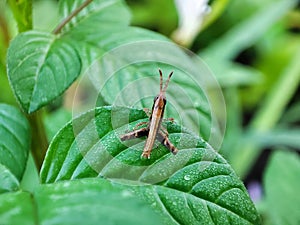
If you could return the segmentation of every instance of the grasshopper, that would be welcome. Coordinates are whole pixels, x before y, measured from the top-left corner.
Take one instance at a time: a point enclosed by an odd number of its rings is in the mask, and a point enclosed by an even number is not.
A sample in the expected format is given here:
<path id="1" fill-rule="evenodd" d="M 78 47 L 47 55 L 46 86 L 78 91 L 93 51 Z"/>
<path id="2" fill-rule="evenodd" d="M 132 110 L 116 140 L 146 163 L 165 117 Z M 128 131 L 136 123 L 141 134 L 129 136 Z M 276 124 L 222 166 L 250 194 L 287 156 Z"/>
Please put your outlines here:
<path id="1" fill-rule="evenodd" d="M 167 87 L 173 72 L 170 73 L 163 88 L 163 77 L 162 72 L 159 68 L 160 80 L 160 91 L 158 95 L 154 98 L 154 102 L 152 108 L 150 117 L 146 127 L 141 128 L 125 134 L 120 137 L 121 141 L 129 140 L 135 138 L 144 137 L 142 136 L 147 136 L 146 142 L 143 150 L 142 157 L 149 159 L 154 144 L 156 139 L 160 142 L 174 154 L 178 153 L 178 149 L 169 141 L 167 131 L 161 127 L 161 123 L 163 118 L 165 106 L 166 106 L 166 99 L 165 95 Z M 144 124 L 142 123 L 137 125 Z"/>

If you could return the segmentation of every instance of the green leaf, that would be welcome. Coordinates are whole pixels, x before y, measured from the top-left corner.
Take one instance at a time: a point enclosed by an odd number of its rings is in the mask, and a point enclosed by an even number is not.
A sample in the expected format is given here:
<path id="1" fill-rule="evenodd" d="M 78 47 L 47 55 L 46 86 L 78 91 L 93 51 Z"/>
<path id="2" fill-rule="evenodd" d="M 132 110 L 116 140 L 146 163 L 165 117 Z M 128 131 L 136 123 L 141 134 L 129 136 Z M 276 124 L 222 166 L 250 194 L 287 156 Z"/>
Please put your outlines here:
<path id="1" fill-rule="evenodd" d="M 124 2 L 120 0 L 97 0 L 92 2 L 78 14 L 62 29 L 62 33 L 68 36 L 77 43 L 76 47 L 81 57 L 83 66 L 83 71 L 87 69 L 95 59 L 101 56 L 110 49 L 103 45 L 111 44 L 111 48 L 118 46 L 120 41 L 123 42 L 127 40 L 126 35 L 130 21 L 130 13 Z M 60 2 L 59 9 L 62 19 L 64 19 L 84 2 L 84 0 L 72 1 L 65 0 Z M 130 38 L 135 37 L 134 33 L 130 33 Z"/>
<path id="2" fill-rule="evenodd" d="M 12 174 L 10 170 L 7 169 L 4 165 L 0 164 L 0 194 L 4 192 L 13 191 L 14 191 L 18 190 L 19 186 L 19 182 L 16 177 Z"/>
<path id="3" fill-rule="evenodd" d="M 20 192 L 0 195 L 0 221 L 4 224 L 51 224 L 53 225 L 66 224 L 70 225 L 75 224 L 128 224 L 132 225 L 143 224 L 147 225 L 154 224 L 162 224 L 162 220 L 159 214 L 154 212 L 146 203 L 138 199 L 131 191 L 124 189 L 123 186 L 109 182 L 103 179 L 95 178 L 90 179 L 83 179 L 75 181 L 67 181 L 54 184 L 42 185 L 32 195 Z"/>
<path id="4" fill-rule="evenodd" d="M 132 95 L 119 94 L 133 82 L 140 78 L 146 78 L 153 75 L 158 78 L 158 68 L 167 71 L 174 70 L 174 75 L 171 81 L 178 84 L 182 87 L 172 90 L 168 89 L 168 94 L 174 99 L 178 100 L 176 103 L 178 107 L 175 111 L 185 111 L 185 113 L 171 113 L 175 110 L 166 109 L 166 114 L 180 121 L 182 120 L 197 133 L 200 133 L 207 141 L 211 134 L 211 115 L 207 97 L 208 93 L 204 93 L 203 88 L 199 86 L 195 80 L 200 82 L 203 80 L 202 86 L 206 86 L 205 82 L 210 79 L 203 79 L 209 72 L 204 65 L 197 67 L 193 61 L 193 58 L 184 53 L 179 47 L 171 43 L 169 39 L 157 33 L 136 27 L 128 27 L 126 22 L 129 18 L 122 4 L 117 2 L 108 9 L 107 13 L 120 15 L 124 17 L 123 22 L 110 19 L 106 22 L 99 23 L 95 23 L 96 19 L 91 21 L 89 17 L 81 22 L 80 16 L 69 29 L 65 29 L 70 37 L 80 43 L 77 47 L 84 61 L 84 67 L 88 67 L 87 74 L 93 85 L 96 85 L 97 94 L 101 89 L 101 94 L 106 103 L 115 104 L 116 97 L 121 95 L 123 100 L 128 100 Z M 134 107 L 150 107 L 157 92 L 153 92 L 153 86 L 149 85 L 141 85 L 131 89 L 135 91 L 137 100 Z M 61 9 L 71 12 L 73 6 L 67 6 L 65 1 Z M 178 93 L 178 89 L 184 92 L 181 99 L 173 93 Z M 150 90 L 153 97 L 144 99 L 144 93 L 149 94 Z M 117 104 L 120 105 L 131 105 L 124 101 Z M 203 77 L 199 78 L 194 74 L 203 74 Z M 93 102 L 92 108 L 95 108 L 95 102 Z M 95 32 L 98 28 L 102 32 Z M 83 35 L 85 41 L 81 42 Z M 109 1 L 108 6 L 113 1 Z M 127 54 L 133 52 L 135 54 Z"/>
<path id="5" fill-rule="evenodd" d="M 144 142 L 144 138 L 121 142 L 119 136 L 132 129 L 139 123 L 149 121 L 144 111 L 122 107 L 101 107 L 80 116 L 64 127 L 55 137 L 48 150 L 41 172 L 41 180 L 45 183 L 50 183 L 65 180 L 99 176 L 111 180 L 117 180 L 130 187 L 142 198 L 146 200 L 165 217 L 168 224 L 178 223 L 183 224 L 233 224 L 259 224 L 259 217 L 253 204 L 243 184 L 225 160 L 218 154 L 207 143 L 184 128 L 170 122 L 164 122 L 169 134 L 169 139 L 180 150 L 175 157 L 162 144 L 156 143 L 149 159 L 141 159 Z"/>
<path id="6" fill-rule="evenodd" d="M 91 3 L 68 23 L 63 28 L 59 36 L 44 32 L 36 31 L 31 31 L 20 34 L 12 41 L 8 50 L 7 58 L 7 67 L 9 79 L 14 92 L 23 109 L 29 113 L 33 112 L 50 102 L 63 93 L 73 82 L 80 74 L 82 67 L 82 61 L 93 61 L 93 53 L 85 51 L 86 40 L 85 38 L 90 32 L 95 33 L 100 33 L 104 40 L 109 38 L 106 35 L 112 33 L 112 30 L 116 30 L 121 26 L 126 27 L 129 22 L 129 14 L 127 9 L 122 1 L 116 0 L 107 1 L 99 0 Z M 61 1 L 60 9 L 63 19 L 84 1 Z M 109 27 L 109 31 L 102 29 L 100 26 Z"/>
<path id="7" fill-rule="evenodd" d="M 284 115 L 281 119 L 281 123 L 283 123 L 285 125 L 296 123 L 299 121 L 300 121 L 300 102 L 296 101 L 298 102 L 293 103 L 290 107 L 287 108 L 287 110 Z"/>
<path id="8" fill-rule="evenodd" d="M 213 126 L 212 122 L 216 116 L 216 108 L 224 109 L 223 100 L 218 84 L 208 68 L 197 56 L 188 54 L 171 42 L 165 37 L 156 33 L 134 27 L 125 27 L 112 32 L 108 30 L 107 37 L 95 32 L 86 36 L 87 45 L 85 50 L 79 50 L 82 52 L 93 52 L 94 55 L 102 55 L 91 64 L 86 73 L 88 80 L 97 93 L 101 90 L 101 97 L 108 103 L 112 105 L 130 106 L 147 108 L 151 107 L 153 99 L 157 94 L 159 90 L 153 88 L 159 83 L 158 68 L 163 70 L 165 78 L 171 70 L 174 72 L 170 85 L 167 91 L 168 102 L 174 106 L 166 109 L 166 117 L 172 117 L 178 121 L 184 121 L 184 125 L 191 128 L 196 133 L 200 133 L 206 141 L 213 136 L 212 131 L 221 130 Z M 71 32 L 73 37 L 80 37 L 80 31 Z M 216 89 L 215 96 L 211 95 L 210 89 Z M 94 105 L 90 105 L 85 108 L 95 108 L 95 100 Z M 225 115 L 224 110 L 217 115 Z M 214 140 L 210 143 L 218 142 Z"/>
<path id="9" fill-rule="evenodd" d="M 46 115 L 46 116 L 44 119 L 45 128 L 47 132 L 47 136 L 49 141 L 49 143 L 57 132 L 59 130 L 69 121 L 70 121 L 72 117 L 71 112 L 68 111 L 64 109 L 58 109 L 58 110 L 50 114 Z"/>
<path id="10" fill-rule="evenodd" d="M 22 180 L 20 184 L 20 188 L 21 190 L 29 192 L 33 192 L 39 186 L 40 182 L 39 172 L 37 170 L 36 165 L 34 161 L 33 157 L 30 153 L 27 162 L 26 169 L 23 176 Z"/>
<path id="11" fill-rule="evenodd" d="M 13 224 L 32 225 L 37 224 L 35 221 L 34 205 L 32 200 L 32 196 L 29 193 L 25 192 L 17 192 L 15 193 L 9 193 L 1 194 L 0 197 L 0 220 L 2 224 Z"/>
<path id="12" fill-rule="evenodd" d="M 17 1 L 13 0 L 9 0 L 7 1 L 14 16 L 15 21 L 16 20 L 19 32 L 23 32 L 32 29 L 32 2 L 34 1 L 30 0 L 23 0 Z"/>
<path id="13" fill-rule="evenodd" d="M 161 224 L 161 218 L 148 206 L 143 202 L 137 199 L 131 192 L 114 187 L 111 183 L 102 179 L 83 179 L 76 181 L 71 181 L 48 185 L 42 185 L 40 189 L 34 194 L 37 202 L 37 206 L 39 210 L 39 216 L 41 224 L 48 224 L 52 221 L 56 224 L 98 224 L 100 220 L 105 224 Z"/>
<path id="14" fill-rule="evenodd" d="M 102 33 L 102 28 L 107 27 L 114 29 L 118 26 L 128 26 L 130 22 L 130 13 L 123 1 L 119 0 L 94 0 L 89 4 L 81 11 L 63 28 L 62 33 L 72 32 L 74 30 L 78 30 L 84 33 L 88 33 L 87 31 L 100 34 Z M 71 13 L 85 2 L 85 0 L 79 0 L 73 1 L 67 0 L 63 0 L 59 2 L 59 10 L 62 20 L 69 16 Z M 81 36 L 77 38 L 82 38 Z"/>
<path id="15" fill-rule="evenodd" d="M 30 130 L 29 125 L 25 117 L 15 108 L 11 106 L 4 104 L 0 104 L 0 160 L 0 165 L 2 164 L 7 169 L 19 180 L 20 180 L 24 172 L 27 160 L 30 144 Z M 7 175 L 12 178 L 13 183 L 11 184 L 14 186 L 15 181 L 13 181 L 12 175 Z M 2 171 L 7 174 L 2 166 Z"/>
<path id="16" fill-rule="evenodd" d="M 300 149 L 300 129 L 288 128 L 279 127 L 267 132 L 247 132 L 243 140 L 244 143 L 251 143 L 256 142 L 258 146 L 262 149 L 277 146 L 283 146 L 296 149 Z"/>
<path id="17" fill-rule="evenodd" d="M 300 200 L 299 193 L 300 180 L 299 182 L 300 164 L 299 155 L 295 153 L 284 151 L 277 151 L 273 153 L 264 176 L 264 185 L 265 189 L 266 199 L 267 208 L 271 218 L 273 224 L 286 224 L 295 225 L 300 223 L 300 217 L 299 213 L 300 209 L 299 204 Z"/>
<path id="18" fill-rule="evenodd" d="M 251 67 L 246 66 L 236 63 L 234 63 L 228 60 L 220 60 L 220 58 L 207 58 L 203 57 L 203 59 L 208 65 L 208 66 L 216 77 L 221 86 L 227 88 L 233 86 L 250 85 L 257 84 L 262 81 L 263 78 L 262 73 L 255 69 Z"/>
<path id="19" fill-rule="evenodd" d="M 77 77 L 79 75 L 81 68 L 81 64 L 79 56 L 75 49 L 75 43 L 67 37 L 58 39 L 53 35 L 44 32 L 30 31 L 19 35 L 12 41 L 8 50 L 7 58 L 7 66 L 9 79 L 14 92 L 21 105 L 26 112 L 30 113 L 38 109 L 61 94 Z"/>
<path id="20" fill-rule="evenodd" d="M 145 55 L 141 52 L 134 51 L 140 61 L 131 64 L 131 59 L 122 58 L 121 54 L 113 53 L 109 55 L 117 54 L 119 58 L 115 62 L 124 60 L 128 62 L 128 66 L 118 69 L 116 65 L 116 72 L 106 72 L 105 57 L 102 61 L 91 67 L 89 72 L 91 80 L 95 84 L 97 89 L 101 90 L 101 94 L 105 101 L 113 105 L 124 106 L 130 106 L 138 108 L 151 108 L 153 102 L 153 98 L 158 94 L 159 88 L 158 86 L 159 82 L 158 68 L 162 69 L 165 80 L 171 70 L 174 72 L 167 91 L 167 106 L 165 110 L 165 118 L 173 118 L 188 127 L 196 133 L 200 133 L 205 140 L 209 140 L 211 133 L 212 125 L 212 117 L 217 116 L 211 114 L 214 110 L 217 103 L 222 108 L 223 104 L 219 104 L 220 97 L 217 93 L 213 100 L 205 87 L 206 86 L 205 81 L 201 82 L 203 78 L 200 74 L 190 72 L 184 66 L 188 65 L 194 69 L 198 66 L 193 65 L 191 59 L 184 55 L 177 47 L 171 45 L 165 48 L 171 50 L 160 53 L 165 58 L 172 57 L 170 63 L 164 63 L 149 61 Z M 156 46 L 168 46 L 167 42 L 162 42 Z M 207 72 L 205 67 L 199 69 L 203 69 L 203 75 Z M 103 74 L 101 77 L 95 71 Z M 209 98 L 213 103 L 209 105 Z M 155 43 L 151 48 L 155 48 Z M 173 65 L 172 62 L 178 61 Z M 179 68 L 174 67 L 176 64 Z M 88 108 L 95 107 L 93 105 Z"/>
<path id="21" fill-rule="evenodd" d="M 178 103 L 178 111 L 185 113 L 172 114 L 172 110 L 167 109 L 167 114 L 173 117 L 179 121 L 183 120 L 194 131 L 201 134 L 208 141 L 213 134 L 211 133 L 219 128 L 212 127 L 215 111 L 217 102 L 224 99 L 217 94 L 216 101 L 212 100 L 215 96 L 211 96 L 209 91 L 204 90 L 219 87 L 210 74 L 210 70 L 204 65 L 202 61 L 193 55 L 188 54 L 164 36 L 154 32 L 136 27 L 129 27 L 117 22 L 97 23 L 88 19 L 82 23 L 78 18 L 78 23 L 67 30 L 69 36 L 78 42 L 78 52 L 82 55 L 84 68 L 88 78 L 98 94 L 101 89 L 101 96 L 105 102 L 112 105 L 116 103 L 116 97 L 121 96 L 122 101 L 126 98 L 124 93 L 120 94 L 121 90 L 125 90 L 130 84 L 140 78 L 148 78 L 154 74 L 157 78 L 158 68 L 169 71 L 175 71 L 172 80 L 180 86 L 170 94 L 170 89 L 168 92 L 174 99 L 180 97 L 173 95 L 179 90 L 184 94 Z M 149 107 L 149 99 L 145 99 L 143 93 L 152 91 L 151 95 L 155 96 L 157 92 L 153 92 L 153 86 L 149 85 L 142 85 L 132 87 L 138 99 L 135 107 Z M 120 105 L 124 106 L 133 105 L 123 101 Z M 222 103 L 216 107 L 224 109 Z M 121 15 L 126 14 L 121 11 L 117 13 Z M 225 112 L 221 112 L 217 115 L 225 115 Z M 102 32 L 95 32 L 98 28 Z M 92 109 L 96 106 L 95 101 Z M 128 99 L 133 95 L 128 95 Z M 81 41 L 84 36 L 84 42 Z M 224 118 L 217 118 L 221 120 Z"/>

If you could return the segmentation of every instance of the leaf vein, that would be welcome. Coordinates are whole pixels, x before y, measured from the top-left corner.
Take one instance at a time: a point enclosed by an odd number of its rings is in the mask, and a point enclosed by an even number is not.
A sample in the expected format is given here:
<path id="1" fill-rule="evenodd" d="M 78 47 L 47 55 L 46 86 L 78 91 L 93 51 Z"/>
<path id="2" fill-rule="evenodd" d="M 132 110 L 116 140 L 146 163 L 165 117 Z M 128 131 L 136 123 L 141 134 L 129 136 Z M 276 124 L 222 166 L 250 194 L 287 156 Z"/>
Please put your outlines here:
<path id="1" fill-rule="evenodd" d="M 8 131 L 8 133 L 12 135 L 14 138 L 15 139 L 16 139 L 18 144 L 21 150 L 23 147 L 23 146 L 22 142 L 17 135 L 16 136 L 12 130 L 9 130 L 11 129 L 4 124 L 1 124 L 0 127 L 1 129 L 1 127 L 7 131 Z"/>
<path id="2" fill-rule="evenodd" d="M 159 203 L 160 203 L 164 210 L 174 221 L 175 222 L 179 224 L 180 224 L 179 220 L 178 222 L 177 219 L 173 217 L 173 216 L 169 211 L 165 204 L 162 200 L 158 193 L 156 191 L 156 197 Z"/>
<path id="3" fill-rule="evenodd" d="M 53 38 L 51 41 L 51 38 L 45 47 L 44 51 L 43 51 L 44 53 L 43 58 L 42 56 L 39 62 L 41 64 L 37 66 L 36 75 L 35 77 L 34 75 L 35 81 L 34 87 L 33 89 L 30 96 L 30 104 L 29 108 L 31 108 L 31 104 L 33 96 L 36 91 L 37 86 L 37 82 L 36 82 L 39 78 L 40 72 L 43 67 L 44 64 L 45 66 L 45 62 L 48 57 L 48 55 L 52 46 L 55 42 L 56 39 Z"/>
<path id="4" fill-rule="evenodd" d="M 11 158 L 15 161 L 14 165 L 17 165 L 18 169 L 18 171 L 22 171 L 22 167 L 20 163 L 19 164 L 19 159 L 16 158 L 15 154 L 13 154 L 12 150 L 5 145 L 5 143 L 1 143 L 0 141 L 0 146 L 1 146 L 8 151 L 6 151 L 10 156 L 11 154 Z M 12 170 L 10 169 L 9 169 L 10 171 Z"/>
<path id="5" fill-rule="evenodd" d="M 220 176 L 227 176 L 230 174 L 216 174 L 216 175 L 205 178 L 201 180 L 200 180 L 192 186 L 192 188 L 186 193 L 192 193 L 193 190 L 195 186 L 196 186 L 200 183 L 202 182 L 210 179 L 213 178 Z"/>
<path id="6" fill-rule="evenodd" d="M 24 128 L 25 131 L 27 127 L 23 122 L 22 124 L 22 121 L 17 118 L 12 117 L 12 115 L 11 114 L 7 114 L 7 112 L 3 110 L 0 110 L 0 115 L 1 117 L 5 117 L 6 119 L 11 121 L 15 124 L 16 124 L 21 127 Z"/>
<path id="7" fill-rule="evenodd" d="M 213 218 L 214 218 L 211 211 L 210 207 L 206 204 L 207 210 L 211 219 L 211 220 L 213 223 L 213 224 L 217 225 L 216 224 Z M 206 200 L 205 199 L 205 201 L 206 201 Z"/>

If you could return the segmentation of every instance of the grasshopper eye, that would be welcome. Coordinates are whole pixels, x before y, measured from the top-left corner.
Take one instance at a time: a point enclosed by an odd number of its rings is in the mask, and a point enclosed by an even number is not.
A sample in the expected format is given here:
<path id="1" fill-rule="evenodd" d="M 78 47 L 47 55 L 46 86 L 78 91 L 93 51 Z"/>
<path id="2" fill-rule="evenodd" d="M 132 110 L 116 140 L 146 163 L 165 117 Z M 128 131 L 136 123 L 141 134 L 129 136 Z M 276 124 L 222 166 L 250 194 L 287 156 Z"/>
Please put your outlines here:
<path id="1" fill-rule="evenodd" d="M 156 96 L 153 101 L 155 102 L 158 98 L 158 96 Z"/>

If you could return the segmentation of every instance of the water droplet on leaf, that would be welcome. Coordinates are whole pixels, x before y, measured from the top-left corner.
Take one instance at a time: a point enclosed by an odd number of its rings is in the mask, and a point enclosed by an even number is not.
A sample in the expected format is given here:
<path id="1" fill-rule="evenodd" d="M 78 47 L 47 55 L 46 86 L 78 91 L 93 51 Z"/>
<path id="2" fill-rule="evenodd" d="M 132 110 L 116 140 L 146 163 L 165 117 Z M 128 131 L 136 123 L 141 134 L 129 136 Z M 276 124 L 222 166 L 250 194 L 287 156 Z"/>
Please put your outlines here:
<path id="1" fill-rule="evenodd" d="M 184 178 L 184 180 L 188 181 L 192 178 L 188 175 L 185 175 Z"/>

